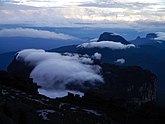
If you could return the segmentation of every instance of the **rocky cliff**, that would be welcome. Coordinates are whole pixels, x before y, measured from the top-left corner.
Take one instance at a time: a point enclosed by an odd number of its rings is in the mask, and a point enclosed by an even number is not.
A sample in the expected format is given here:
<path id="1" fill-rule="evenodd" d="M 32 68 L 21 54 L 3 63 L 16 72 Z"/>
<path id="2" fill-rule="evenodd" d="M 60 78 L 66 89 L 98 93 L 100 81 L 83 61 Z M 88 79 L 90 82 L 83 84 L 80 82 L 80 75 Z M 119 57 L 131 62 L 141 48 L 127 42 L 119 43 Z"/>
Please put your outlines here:
<path id="1" fill-rule="evenodd" d="M 147 70 L 142 69 L 141 67 L 135 66 L 130 66 L 126 67 L 124 66 L 120 66 L 108 64 L 103 64 L 101 65 L 102 69 L 103 73 L 102 72 L 105 82 L 107 82 L 103 85 L 101 89 L 104 89 L 104 92 L 109 92 L 106 94 L 110 96 L 109 97 L 117 99 L 122 99 L 127 101 L 129 101 L 125 103 L 132 103 L 139 104 L 139 105 L 144 103 L 151 102 L 156 100 L 156 84 L 157 80 L 156 76 L 149 71 Z"/>

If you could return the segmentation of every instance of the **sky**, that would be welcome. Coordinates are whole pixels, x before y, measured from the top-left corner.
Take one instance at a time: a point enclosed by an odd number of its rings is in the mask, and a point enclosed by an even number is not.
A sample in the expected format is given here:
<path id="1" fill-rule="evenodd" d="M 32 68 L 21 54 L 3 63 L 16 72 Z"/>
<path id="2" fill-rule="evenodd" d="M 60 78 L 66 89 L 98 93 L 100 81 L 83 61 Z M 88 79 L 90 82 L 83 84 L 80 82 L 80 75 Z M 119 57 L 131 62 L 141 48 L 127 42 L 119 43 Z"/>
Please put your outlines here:
<path id="1" fill-rule="evenodd" d="M 165 27 L 165 0 L 0 0 L 0 24 L 24 24 L 34 26 L 39 26 L 62 27 L 81 27 L 85 26 L 94 27 L 103 27 L 124 28 L 133 28 L 141 30 L 149 28 L 150 29 L 161 29 Z"/>

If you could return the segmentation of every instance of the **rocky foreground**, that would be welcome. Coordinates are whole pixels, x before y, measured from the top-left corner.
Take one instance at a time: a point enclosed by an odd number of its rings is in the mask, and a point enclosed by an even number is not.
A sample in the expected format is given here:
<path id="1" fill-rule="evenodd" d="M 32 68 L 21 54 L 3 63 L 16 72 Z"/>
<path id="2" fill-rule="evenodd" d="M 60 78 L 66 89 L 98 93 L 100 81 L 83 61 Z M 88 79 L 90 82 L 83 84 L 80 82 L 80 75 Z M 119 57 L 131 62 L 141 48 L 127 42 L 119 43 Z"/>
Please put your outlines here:
<path id="1" fill-rule="evenodd" d="M 165 108 L 159 108 L 156 104 L 156 78 L 154 74 L 139 67 L 126 67 L 116 66 L 108 64 L 99 64 L 102 68 L 102 74 L 105 80 L 105 84 L 95 89 L 86 90 L 84 96 L 82 97 L 68 93 L 68 96 L 61 98 L 51 99 L 45 96 L 38 94 L 38 90 L 39 86 L 30 79 L 20 73 L 11 73 L 0 71 L 0 124 L 34 124 L 32 123 L 41 124 L 106 124 L 153 124 L 157 123 L 162 124 L 165 122 Z M 25 65 L 19 65 L 23 70 L 16 66 L 19 71 L 20 72 L 24 70 L 23 66 L 27 68 Z M 18 64 L 15 60 L 12 65 Z M 74 86 L 67 86 L 71 89 L 72 87 L 74 90 Z M 16 68 L 12 68 L 13 66 L 9 68 L 16 70 Z"/>
<path id="2" fill-rule="evenodd" d="M 1 71 L 0 74 L 0 123 L 3 124 L 34 124 L 32 123 L 41 124 L 49 123 L 56 124 L 72 124 L 77 123 L 81 124 L 85 123 L 89 124 L 94 123 L 92 124 L 99 123 L 110 123 L 112 122 L 111 118 L 109 118 L 100 111 L 95 111 L 97 110 L 88 107 L 92 105 L 86 105 L 87 101 L 85 101 L 81 98 L 78 96 L 73 96 L 75 95 L 69 93 L 67 97 L 60 99 L 51 99 L 47 97 L 40 95 L 37 93 L 36 84 L 33 84 L 32 80 L 16 75 L 13 75 L 6 72 Z M 27 90 L 24 90 L 26 86 Z"/>

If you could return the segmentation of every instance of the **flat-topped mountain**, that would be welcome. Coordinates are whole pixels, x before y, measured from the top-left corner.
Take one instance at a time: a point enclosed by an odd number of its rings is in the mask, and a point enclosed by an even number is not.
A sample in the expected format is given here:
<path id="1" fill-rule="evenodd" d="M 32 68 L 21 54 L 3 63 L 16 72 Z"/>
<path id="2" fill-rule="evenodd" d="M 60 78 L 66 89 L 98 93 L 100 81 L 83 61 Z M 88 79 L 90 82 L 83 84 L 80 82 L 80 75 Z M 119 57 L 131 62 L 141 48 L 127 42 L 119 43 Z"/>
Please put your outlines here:
<path id="1" fill-rule="evenodd" d="M 123 44 L 131 44 L 121 36 L 117 34 L 107 32 L 103 32 L 105 33 L 101 34 L 98 40 L 98 42 L 101 41 L 108 41 L 121 42 Z"/>

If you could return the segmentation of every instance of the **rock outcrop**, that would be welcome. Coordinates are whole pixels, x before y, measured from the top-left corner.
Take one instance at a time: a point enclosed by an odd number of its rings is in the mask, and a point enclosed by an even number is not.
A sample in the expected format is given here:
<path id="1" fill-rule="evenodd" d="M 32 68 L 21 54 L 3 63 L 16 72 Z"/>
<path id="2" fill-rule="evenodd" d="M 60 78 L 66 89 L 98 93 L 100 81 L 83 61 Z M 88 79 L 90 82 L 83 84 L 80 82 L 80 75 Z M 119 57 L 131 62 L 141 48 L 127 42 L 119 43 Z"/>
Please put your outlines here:
<path id="1" fill-rule="evenodd" d="M 15 88 L 19 90 L 21 90 L 30 94 L 38 94 L 38 90 L 39 86 L 35 83 L 34 84 L 33 79 L 26 77 L 23 75 L 22 75 L 15 73 L 9 74 L 9 73 L 4 71 L 0 71 L 0 84 L 3 85 L 10 87 Z"/>

